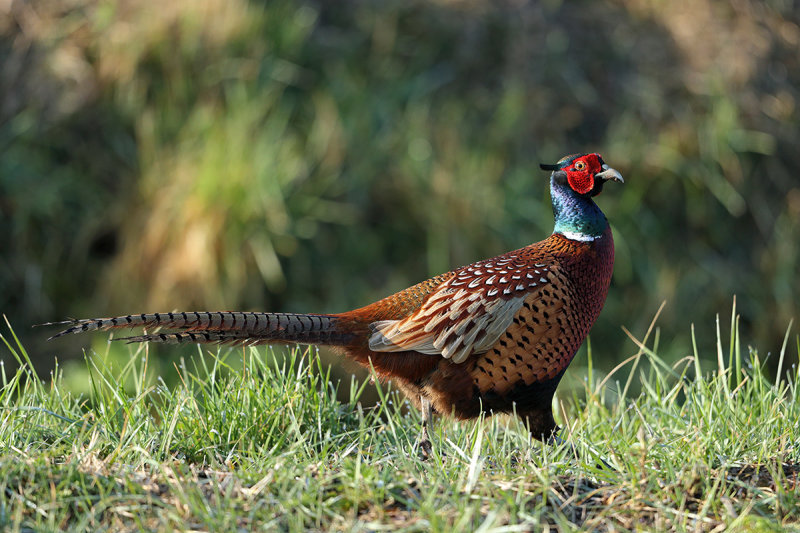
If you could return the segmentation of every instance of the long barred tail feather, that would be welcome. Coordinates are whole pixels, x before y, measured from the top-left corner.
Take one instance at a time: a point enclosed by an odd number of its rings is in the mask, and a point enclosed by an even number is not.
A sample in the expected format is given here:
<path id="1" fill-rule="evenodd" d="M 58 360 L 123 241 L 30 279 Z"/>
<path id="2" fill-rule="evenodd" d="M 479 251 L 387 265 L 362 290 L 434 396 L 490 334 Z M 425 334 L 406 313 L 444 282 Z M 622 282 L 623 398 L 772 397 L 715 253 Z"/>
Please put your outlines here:
<path id="1" fill-rule="evenodd" d="M 152 342 L 170 344 L 195 343 L 213 343 L 234 346 L 250 346 L 275 342 L 286 339 L 276 339 L 273 337 L 269 337 L 250 334 L 240 334 L 229 332 L 186 331 L 182 332 L 173 332 L 148 334 L 126 337 L 118 337 L 113 340 L 124 341 L 129 344 L 133 343 Z M 298 342 L 302 343 L 303 341 L 298 340 L 290 342 Z M 317 344 L 308 340 L 307 342 Z M 319 344 L 324 344 L 324 342 L 319 342 Z"/>
<path id="2" fill-rule="evenodd" d="M 44 324 L 44 326 L 56 325 L 71 326 L 53 336 L 48 341 L 69 334 L 125 328 L 165 328 L 166 332 L 119 338 L 130 342 L 203 343 L 219 343 L 241 345 L 287 342 L 340 345 L 350 341 L 354 335 L 340 326 L 340 318 L 334 315 L 279 313 L 229 312 L 172 312 L 162 313 L 131 315 L 107 318 L 73 320 Z"/>

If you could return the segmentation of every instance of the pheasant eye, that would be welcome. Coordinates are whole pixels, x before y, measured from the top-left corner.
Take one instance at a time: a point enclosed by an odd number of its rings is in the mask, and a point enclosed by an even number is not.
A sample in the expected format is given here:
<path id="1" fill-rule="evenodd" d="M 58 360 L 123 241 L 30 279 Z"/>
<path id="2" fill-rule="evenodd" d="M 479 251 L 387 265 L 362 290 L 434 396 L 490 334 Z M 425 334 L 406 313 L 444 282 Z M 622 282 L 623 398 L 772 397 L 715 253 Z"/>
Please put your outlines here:
<path id="1" fill-rule="evenodd" d="M 586 163 L 582 161 L 578 161 L 577 163 L 576 161 L 574 168 L 579 171 L 581 171 L 585 169 L 586 167 Z"/>

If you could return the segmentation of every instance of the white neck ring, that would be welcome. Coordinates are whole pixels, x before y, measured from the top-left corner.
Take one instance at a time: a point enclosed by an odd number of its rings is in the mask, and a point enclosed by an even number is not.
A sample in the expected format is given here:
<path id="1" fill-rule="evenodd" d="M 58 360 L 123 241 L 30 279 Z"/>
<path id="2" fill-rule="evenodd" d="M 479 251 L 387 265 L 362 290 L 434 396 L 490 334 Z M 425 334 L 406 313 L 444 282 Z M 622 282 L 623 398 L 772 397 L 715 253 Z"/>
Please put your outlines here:
<path id="1" fill-rule="evenodd" d="M 589 242 L 594 241 L 602 237 L 602 235 L 590 235 L 582 233 L 577 232 L 565 231 L 561 231 L 557 233 L 559 233 L 568 239 L 583 242 Z"/>

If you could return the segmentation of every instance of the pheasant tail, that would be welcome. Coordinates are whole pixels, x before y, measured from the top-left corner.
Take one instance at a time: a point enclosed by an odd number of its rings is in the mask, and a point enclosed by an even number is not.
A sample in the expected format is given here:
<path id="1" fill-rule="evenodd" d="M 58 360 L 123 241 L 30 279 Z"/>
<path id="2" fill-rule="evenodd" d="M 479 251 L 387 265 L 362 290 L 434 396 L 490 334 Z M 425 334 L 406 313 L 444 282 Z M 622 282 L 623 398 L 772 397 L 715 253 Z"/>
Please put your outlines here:
<path id="1" fill-rule="evenodd" d="M 227 312 L 172 312 L 162 313 L 129 315 L 107 318 L 73 320 L 46 325 L 70 326 L 50 339 L 65 335 L 86 332 L 138 327 L 149 328 L 161 328 L 166 331 L 121 338 L 130 342 L 161 342 L 168 343 L 197 342 L 222 343 L 236 345 L 252 345 L 279 342 L 312 344 L 343 345 L 348 343 L 354 338 L 347 321 L 335 315 L 278 313 Z"/>

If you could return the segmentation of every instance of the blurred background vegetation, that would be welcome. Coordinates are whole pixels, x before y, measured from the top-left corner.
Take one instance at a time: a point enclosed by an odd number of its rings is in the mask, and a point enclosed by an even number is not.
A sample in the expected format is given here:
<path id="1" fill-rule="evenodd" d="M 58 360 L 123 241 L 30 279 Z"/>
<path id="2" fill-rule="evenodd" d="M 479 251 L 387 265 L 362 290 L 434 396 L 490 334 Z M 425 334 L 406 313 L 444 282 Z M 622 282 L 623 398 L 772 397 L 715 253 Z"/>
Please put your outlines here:
<path id="1" fill-rule="evenodd" d="M 540 240 L 553 230 L 547 176 L 536 166 L 573 152 L 597 151 L 626 177 L 625 187 L 609 187 L 598 201 L 613 225 L 618 255 L 611 293 L 592 335 L 594 363 L 606 371 L 636 350 L 619 327 L 642 334 L 663 300 L 661 351 L 678 358 L 690 352 L 689 325 L 697 323 L 699 347 L 712 359 L 715 314 L 729 321 L 732 298 L 737 296 L 744 342 L 775 353 L 798 310 L 800 243 L 800 12 L 792 0 L 619 0 L 599 2 L 442 0 L 420 1 L 72 0 L 4 1 L 0 7 L 0 305 L 45 374 L 57 358 L 77 358 L 92 337 L 42 341 L 51 332 L 30 329 L 29 325 L 68 317 L 105 316 L 135 312 L 203 309 L 335 312 L 358 307 L 442 271 Z M 181 351 L 160 348 L 158 361 L 168 361 Z"/>

